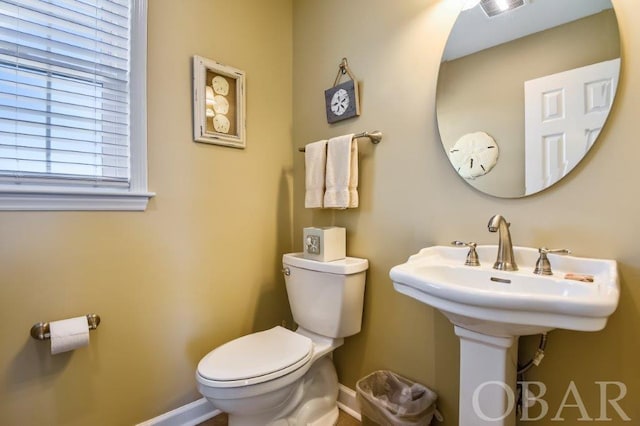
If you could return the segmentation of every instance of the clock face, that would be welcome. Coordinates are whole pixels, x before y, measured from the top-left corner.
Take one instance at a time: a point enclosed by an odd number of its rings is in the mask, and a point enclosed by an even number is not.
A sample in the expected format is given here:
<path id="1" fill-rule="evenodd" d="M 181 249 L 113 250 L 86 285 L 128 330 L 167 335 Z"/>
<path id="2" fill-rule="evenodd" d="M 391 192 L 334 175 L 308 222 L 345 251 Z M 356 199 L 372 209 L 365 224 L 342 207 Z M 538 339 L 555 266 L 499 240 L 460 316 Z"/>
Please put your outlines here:
<path id="1" fill-rule="evenodd" d="M 219 114 L 213 118 L 213 124 L 215 131 L 219 132 L 220 133 L 228 133 L 230 128 L 230 123 L 227 117 L 223 115 Z"/>
<path id="2" fill-rule="evenodd" d="M 331 100 L 331 110 L 335 115 L 340 116 L 345 113 L 345 112 L 349 106 L 350 101 L 349 100 L 349 96 L 347 91 L 343 89 L 340 89 L 334 93 Z"/>

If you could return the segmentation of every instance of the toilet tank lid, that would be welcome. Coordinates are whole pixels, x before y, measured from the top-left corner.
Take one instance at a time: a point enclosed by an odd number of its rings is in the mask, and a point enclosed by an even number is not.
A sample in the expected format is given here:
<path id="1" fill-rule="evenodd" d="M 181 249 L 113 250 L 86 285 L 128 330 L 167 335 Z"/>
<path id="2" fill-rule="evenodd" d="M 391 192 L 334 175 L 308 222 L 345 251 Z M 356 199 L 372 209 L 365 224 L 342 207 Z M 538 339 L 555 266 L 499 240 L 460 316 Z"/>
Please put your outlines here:
<path id="1" fill-rule="evenodd" d="M 290 253 L 283 255 L 283 264 L 286 266 L 292 266 L 315 271 L 346 275 L 358 273 L 368 269 L 368 260 L 366 259 L 351 257 L 345 257 L 347 258 L 328 262 L 322 262 L 304 258 L 302 253 Z"/>

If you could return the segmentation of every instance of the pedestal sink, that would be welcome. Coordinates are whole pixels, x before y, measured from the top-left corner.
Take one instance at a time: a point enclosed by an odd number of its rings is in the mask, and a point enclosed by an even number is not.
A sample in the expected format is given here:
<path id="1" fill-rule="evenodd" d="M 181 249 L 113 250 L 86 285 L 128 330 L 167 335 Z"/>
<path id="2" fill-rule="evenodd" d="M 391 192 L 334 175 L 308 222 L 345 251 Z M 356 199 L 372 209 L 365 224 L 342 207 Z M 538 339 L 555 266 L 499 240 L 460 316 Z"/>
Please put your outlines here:
<path id="1" fill-rule="evenodd" d="M 539 250 L 522 247 L 512 248 L 519 271 L 501 271 L 491 268 L 496 258 L 497 245 L 477 246 L 480 266 L 465 266 L 466 249 L 442 246 L 429 247 L 410 257 L 407 262 L 391 269 L 390 276 L 397 291 L 440 310 L 453 324 L 461 343 L 460 390 L 460 426 L 498 425 L 503 426 L 515 425 L 515 412 L 512 399 L 505 385 L 515 391 L 517 360 L 517 336 L 542 333 L 557 328 L 580 331 L 597 331 L 604 328 L 608 318 L 616 309 L 619 298 L 619 282 L 616 261 L 549 254 L 553 275 L 548 276 L 533 274 Z M 584 274 L 592 277 L 593 282 L 582 282 L 565 278 L 566 274 Z"/>

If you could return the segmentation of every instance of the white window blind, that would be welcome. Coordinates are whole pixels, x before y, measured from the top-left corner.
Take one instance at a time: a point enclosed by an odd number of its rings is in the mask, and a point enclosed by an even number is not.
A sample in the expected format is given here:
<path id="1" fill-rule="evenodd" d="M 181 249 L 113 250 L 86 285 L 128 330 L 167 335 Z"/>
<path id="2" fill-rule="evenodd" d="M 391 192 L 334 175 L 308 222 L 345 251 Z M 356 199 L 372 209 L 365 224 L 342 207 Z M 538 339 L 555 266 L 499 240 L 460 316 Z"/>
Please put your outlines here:
<path id="1" fill-rule="evenodd" d="M 134 0 L 0 0 L 0 184 L 106 188 L 131 188 L 131 79 L 133 19 L 134 9 L 140 1 Z M 144 186 L 146 192 L 146 156 Z M 146 151 L 146 139 L 142 147 Z"/>

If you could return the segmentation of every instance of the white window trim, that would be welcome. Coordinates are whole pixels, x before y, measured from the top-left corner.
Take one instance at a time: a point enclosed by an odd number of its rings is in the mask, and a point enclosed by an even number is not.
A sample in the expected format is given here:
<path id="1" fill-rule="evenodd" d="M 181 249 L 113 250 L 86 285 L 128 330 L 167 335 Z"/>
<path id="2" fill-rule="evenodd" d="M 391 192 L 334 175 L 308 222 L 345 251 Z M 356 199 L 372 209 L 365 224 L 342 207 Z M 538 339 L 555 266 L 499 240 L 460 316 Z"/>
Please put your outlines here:
<path id="1" fill-rule="evenodd" d="M 120 191 L 113 189 L 60 187 L 28 185 L 0 185 L 0 211 L 97 211 L 144 211 L 150 198 L 156 194 L 147 191 L 147 110 L 146 106 L 147 92 L 146 86 L 147 60 L 147 0 L 132 0 L 132 19 L 133 23 L 131 36 L 132 58 L 130 89 L 131 133 L 130 138 L 130 188 Z"/>

